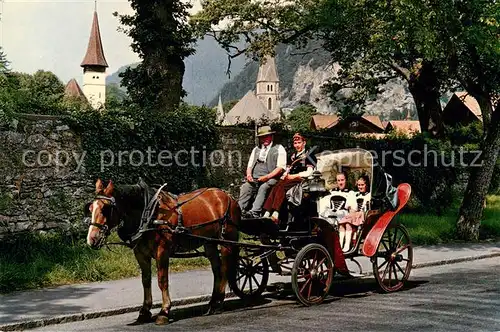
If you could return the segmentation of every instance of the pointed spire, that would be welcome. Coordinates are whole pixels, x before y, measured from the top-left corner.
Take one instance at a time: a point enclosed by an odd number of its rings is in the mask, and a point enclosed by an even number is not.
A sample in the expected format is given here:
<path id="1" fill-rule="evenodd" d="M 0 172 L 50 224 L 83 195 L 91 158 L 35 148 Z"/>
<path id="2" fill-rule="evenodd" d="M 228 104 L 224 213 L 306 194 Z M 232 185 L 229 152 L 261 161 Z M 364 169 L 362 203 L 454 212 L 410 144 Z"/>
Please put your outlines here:
<path id="1" fill-rule="evenodd" d="M 94 11 L 93 21 L 87 50 L 86 54 L 81 64 L 81 67 L 90 66 L 95 66 L 108 67 L 108 65 L 104 55 L 101 38 L 98 20 L 97 11 Z M 95 2 L 95 6 L 97 5 Z"/>
<path id="2" fill-rule="evenodd" d="M 219 100 L 217 110 L 217 122 L 220 123 L 223 121 L 225 113 L 224 115 L 224 112 L 223 105 L 221 100 L 221 96 L 219 93 Z"/>
<path id="3" fill-rule="evenodd" d="M 64 95 L 67 98 L 71 98 L 69 97 L 76 98 L 80 98 L 84 100 L 86 100 L 86 98 L 82 90 L 76 80 L 73 77 L 67 84 L 65 88 Z"/>
<path id="4" fill-rule="evenodd" d="M 261 64 L 259 68 L 257 79 L 257 83 L 260 82 L 277 82 L 279 81 L 276 67 L 275 58 L 270 56 L 266 56 L 265 59 L 266 59 L 265 64 Z"/>

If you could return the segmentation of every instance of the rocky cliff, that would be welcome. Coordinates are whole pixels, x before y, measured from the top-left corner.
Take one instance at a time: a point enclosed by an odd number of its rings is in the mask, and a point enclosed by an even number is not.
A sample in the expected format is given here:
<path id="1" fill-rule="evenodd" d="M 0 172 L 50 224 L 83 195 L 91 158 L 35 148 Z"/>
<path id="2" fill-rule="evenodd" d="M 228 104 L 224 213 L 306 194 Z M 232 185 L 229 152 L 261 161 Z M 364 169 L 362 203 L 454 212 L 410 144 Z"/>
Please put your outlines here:
<path id="1" fill-rule="evenodd" d="M 225 73 L 228 63 L 226 53 L 212 38 L 207 39 L 198 41 L 196 54 L 186 59 L 186 71 L 184 76 L 183 85 L 188 94 L 185 100 L 189 103 L 197 105 L 206 104 L 210 106 L 216 106 L 220 93 L 223 103 L 242 98 L 249 90 L 254 89 L 259 65 L 254 61 L 245 62 L 244 55 L 232 60 L 231 71 L 231 79 Z M 321 87 L 328 80 L 335 77 L 339 68 L 338 64 L 331 64 L 328 52 L 324 51 L 319 43 L 311 43 L 304 50 L 288 45 L 279 45 L 276 50 L 276 62 L 281 88 L 281 107 L 287 110 L 293 109 L 301 102 L 307 102 L 313 105 L 322 113 L 335 113 L 340 105 L 330 102 L 329 98 L 321 93 Z M 367 102 L 364 108 L 366 113 L 380 115 L 382 119 L 396 119 L 405 118 L 409 111 L 412 118 L 416 118 L 416 109 L 406 83 L 398 78 L 389 82 L 382 87 L 382 92 Z M 120 83 L 118 75 L 125 67 L 108 77 L 107 83 Z"/>
<path id="2" fill-rule="evenodd" d="M 276 50 L 276 61 L 281 89 L 281 107 L 285 109 L 292 109 L 302 102 L 307 102 L 313 105 L 322 113 L 334 113 L 341 107 L 335 103 L 331 103 L 329 98 L 322 93 L 321 88 L 328 80 L 336 77 L 340 66 L 335 63 L 330 63 L 329 55 L 316 44 L 310 44 L 304 49 L 297 49 L 292 46 L 286 46 L 280 45 Z M 382 119 L 407 117 L 408 111 L 413 119 L 416 115 L 415 105 L 406 83 L 399 79 L 393 79 L 383 86 L 380 93 L 364 104 L 365 113 L 369 114 L 380 115 Z M 249 62 L 234 79 L 224 85 L 220 92 L 223 102 L 239 99 L 250 89 L 254 89 L 258 66 L 257 62 Z M 218 92 L 213 98 L 209 105 L 214 107 L 218 100 Z"/>

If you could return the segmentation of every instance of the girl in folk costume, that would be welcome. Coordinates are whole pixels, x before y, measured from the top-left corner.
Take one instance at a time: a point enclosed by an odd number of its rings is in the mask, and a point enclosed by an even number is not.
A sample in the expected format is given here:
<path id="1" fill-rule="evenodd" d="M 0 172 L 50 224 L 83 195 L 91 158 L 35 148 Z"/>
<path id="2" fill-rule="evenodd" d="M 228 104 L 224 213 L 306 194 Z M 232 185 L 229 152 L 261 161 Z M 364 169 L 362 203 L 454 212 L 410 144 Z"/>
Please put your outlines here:
<path id="1" fill-rule="evenodd" d="M 331 224 L 338 224 L 338 220 L 342 219 L 344 217 L 348 214 L 347 203 L 353 193 L 353 191 L 347 188 L 347 176 L 346 172 L 342 171 L 336 174 L 336 179 L 337 187 L 332 190 L 330 194 L 320 199 L 318 206 L 319 210 L 319 215 L 324 218 L 328 220 Z"/>
<path id="2" fill-rule="evenodd" d="M 365 175 L 358 177 L 357 184 L 358 191 L 353 193 L 348 200 L 346 207 L 350 213 L 339 221 L 340 243 L 344 252 L 349 251 L 352 240 L 352 236 L 353 226 L 358 227 L 364 223 L 365 219 L 365 214 L 369 209 L 369 203 L 371 199 L 368 176 Z"/>
<path id="3" fill-rule="evenodd" d="M 285 199 L 286 193 L 289 189 L 302 182 L 304 178 L 311 176 L 316 165 L 316 158 L 306 150 L 306 139 L 301 134 L 297 133 L 293 137 L 293 145 L 296 151 L 290 157 L 287 163 L 287 169 L 281 178 L 281 179 L 272 189 L 262 208 L 266 211 L 264 215 L 265 218 L 271 218 L 275 223 L 279 223 L 279 212 Z"/>

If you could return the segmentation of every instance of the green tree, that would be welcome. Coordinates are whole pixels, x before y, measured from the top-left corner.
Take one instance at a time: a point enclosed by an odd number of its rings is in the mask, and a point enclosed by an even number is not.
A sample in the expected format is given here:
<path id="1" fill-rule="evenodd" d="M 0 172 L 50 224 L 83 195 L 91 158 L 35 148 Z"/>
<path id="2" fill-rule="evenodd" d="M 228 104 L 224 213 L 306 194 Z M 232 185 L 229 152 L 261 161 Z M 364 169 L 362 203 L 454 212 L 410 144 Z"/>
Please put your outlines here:
<path id="1" fill-rule="evenodd" d="M 316 108 L 312 105 L 308 103 L 305 103 L 300 105 L 291 111 L 286 120 L 286 124 L 289 125 L 291 130 L 295 132 L 300 132 L 302 133 L 310 131 L 310 125 L 312 116 L 317 113 Z"/>
<path id="2" fill-rule="evenodd" d="M 339 79 L 325 88 L 332 96 L 342 88 L 352 88 L 357 92 L 353 94 L 359 102 L 374 95 L 378 90 L 381 84 L 394 77 L 400 77 L 406 80 L 415 102 L 422 131 L 438 136 L 443 133 L 440 98 L 444 91 L 458 87 L 466 90 L 479 101 L 484 121 L 483 166 L 472 171 L 457 222 L 458 234 L 465 239 L 475 239 L 478 235 L 484 197 L 487 191 L 499 150 L 500 140 L 500 112 L 493 112 L 492 99 L 496 100 L 499 92 L 500 66 L 500 16 L 500 3 L 495 0 L 461 1 L 445 0 L 373 0 L 369 1 L 339 0 L 300 0 L 278 4 L 265 2 L 219 0 L 204 2 L 202 11 L 193 18 L 200 33 L 213 35 L 232 57 L 247 53 L 256 58 L 273 52 L 273 47 L 279 43 L 290 43 L 303 44 L 312 39 L 319 39 L 331 54 L 332 61 L 338 62 L 343 69 L 339 74 Z M 231 22 L 220 32 L 215 33 L 213 26 L 228 18 Z M 232 45 L 241 38 L 247 41 L 247 49 L 238 49 Z"/>
<path id="3" fill-rule="evenodd" d="M 63 100 L 64 92 L 64 85 L 60 79 L 53 73 L 49 71 L 39 70 L 32 75 L 25 73 L 21 73 L 15 72 L 11 74 L 10 83 L 10 94 L 13 100 L 17 112 L 51 114 L 61 112 L 60 107 Z"/>
<path id="4" fill-rule="evenodd" d="M 339 90 L 349 88 L 351 97 L 344 101 L 346 110 L 358 113 L 356 106 L 377 94 L 381 85 L 396 77 L 400 77 L 407 81 L 416 104 L 422 129 L 438 136 L 443 129 L 440 116 L 441 108 L 439 101 L 440 92 L 443 86 L 441 75 L 439 59 L 429 59 L 413 42 L 427 38 L 426 31 L 414 29 L 415 24 L 428 27 L 427 16 L 421 17 L 422 13 L 413 11 L 402 1 L 380 1 L 328 0 L 317 1 L 301 0 L 276 5 L 270 2 L 256 2 L 245 0 L 234 3 L 230 0 L 203 2 L 203 10 L 192 18 L 201 34 L 210 34 L 220 42 L 233 57 L 246 53 L 253 57 L 261 57 L 265 54 L 273 53 L 273 47 L 279 43 L 294 43 L 300 46 L 313 39 L 320 39 L 323 43 L 323 47 L 331 53 L 331 61 L 340 63 L 342 69 L 338 79 L 326 85 L 324 90 L 333 99 L 337 99 Z M 212 26 L 226 19 L 231 19 L 231 23 L 220 32 L 215 33 Z M 247 40 L 247 49 L 238 49 L 232 45 L 241 38 Z"/>
<path id="5" fill-rule="evenodd" d="M 115 107 L 120 106 L 123 101 L 128 97 L 127 93 L 122 89 L 120 88 L 118 84 L 114 83 L 113 83 L 106 85 L 106 100 L 107 108 L 111 108 Z"/>
<path id="6" fill-rule="evenodd" d="M 5 76 L 9 71 L 9 63 L 7 60 L 5 53 L 4 53 L 2 48 L 0 46 L 0 77 L 5 77 Z"/>
<path id="7" fill-rule="evenodd" d="M 449 72 L 480 104 L 483 121 L 483 139 L 480 146 L 482 151 L 481 159 L 482 167 L 472 167 L 467 186 L 457 220 L 457 231 L 460 238 L 466 240 L 478 238 L 480 224 L 482 217 L 484 200 L 492 181 L 500 149 L 500 4 L 497 0 L 481 0 L 470 2 L 460 2 L 442 1 L 434 4 L 433 9 L 447 19 L 439 23 L 446 24 L 446 29 L 442 29 L 438 41 L 445 45 L 446 52 L 449 56 Z"/>
<path id="8" fill-rule="evenodd" d="M 131 6 L 135 11 L 135 15 L 118 15 L 120 23 L 127 28 L 123 29 L 132 39 L 132 50 L 138 54 L 142 61 L 136 68 L 128 68 L 120 76 L 122 80 L 121 84 L 126 87 L 131 100 L 144 110 L 148 109 L 162 113 L 171 111 L 178 108 L 181 98 L 186 95 L 182 87 L 183 76 L 185 71 L 184 59 L 195 52 L 192 46 L 194 40 L 192 30 L 187 21 L 190 4 L 177 0 L 164 1 L 160 0 L 130 0 Z"/>
<path id="9" fill-rule="evenodd" d="M 31 75 L 26 73 L 8 72 L 2 86 L 2 92 L 0 98 L 4 107 L 15 112 L 40 113 L 45 113 L 47 109 L 54 105 L 55 100 L 61 95 L 57 94 L 55 97 L 52 93 L 58 89 L 54 87 L 55 89 L 49 88 L 44 92 L 46 85 L 41 78 L 42 74 L 37 75 L 36 79 Z M 52 104 L 48 101 L 52 100 Z"/>

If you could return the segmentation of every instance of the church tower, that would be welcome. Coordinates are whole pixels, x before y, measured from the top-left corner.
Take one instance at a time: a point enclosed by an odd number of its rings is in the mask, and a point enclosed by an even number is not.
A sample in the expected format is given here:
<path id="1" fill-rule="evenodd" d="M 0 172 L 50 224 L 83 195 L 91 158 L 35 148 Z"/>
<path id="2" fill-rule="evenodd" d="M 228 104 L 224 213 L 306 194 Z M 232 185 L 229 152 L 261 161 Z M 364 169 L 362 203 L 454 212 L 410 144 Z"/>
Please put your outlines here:
<path id="1" fill-rule="evenodd" d="M 83 68 L 83 92 L 90 104 L 95 110 L 105 105 L 106 95 L 106 69 L 108 65 L 104 55 L 99 26 L 97 12 L 95 8 L 94 12 L 92 25 L 86 54 L 81 64 Z"/>
<path id="2" fill-rule="evenodd" d="M 260 65 L 257 78 L 256 85 L 256 96 L 273 115 L 275 119 L 279 119 L 280 115 L 280 100 L 279 79 L 276 67 L 275 58 L 267 55 L 265 63 Z"/>

